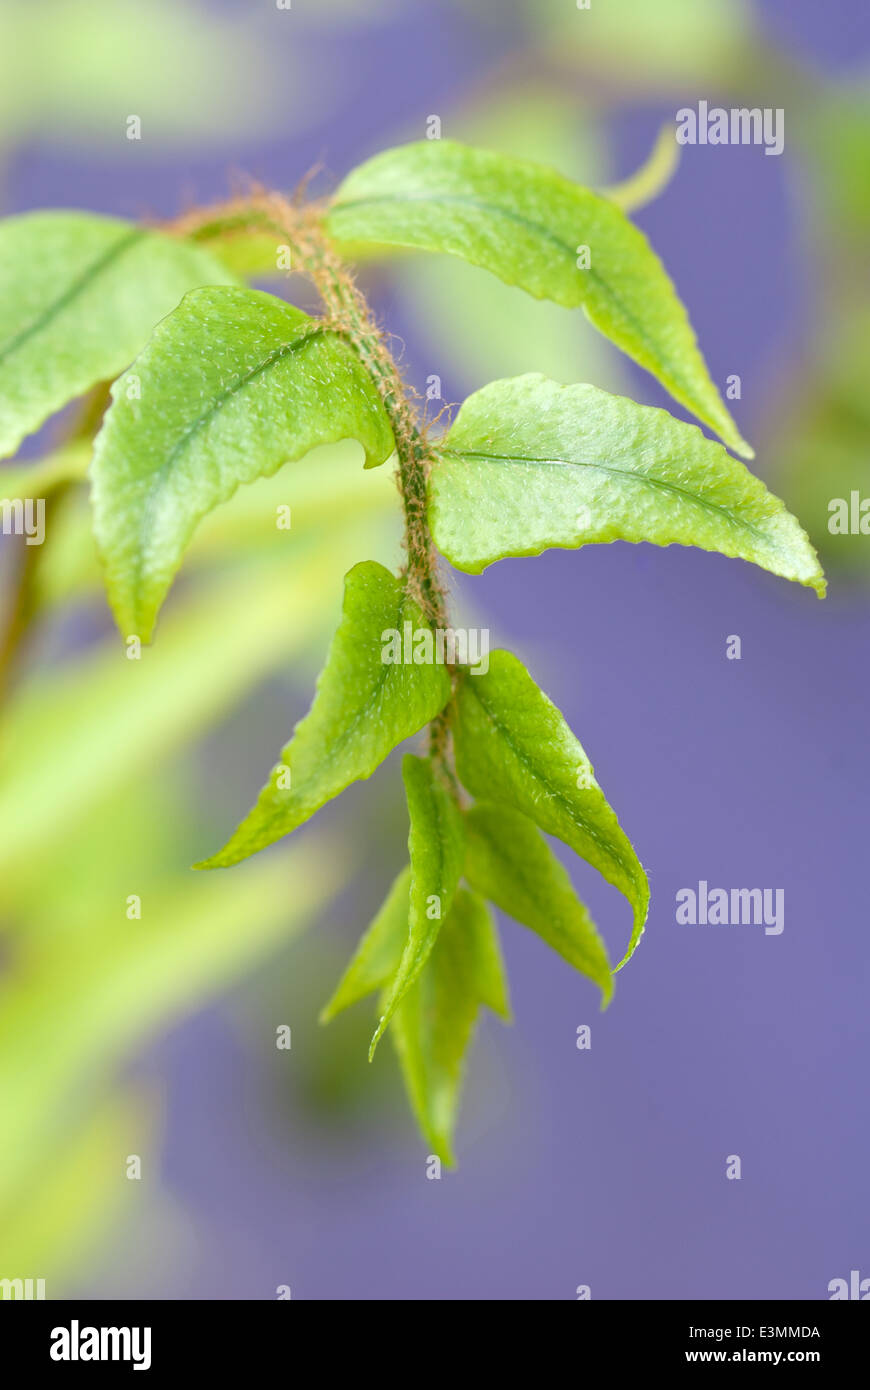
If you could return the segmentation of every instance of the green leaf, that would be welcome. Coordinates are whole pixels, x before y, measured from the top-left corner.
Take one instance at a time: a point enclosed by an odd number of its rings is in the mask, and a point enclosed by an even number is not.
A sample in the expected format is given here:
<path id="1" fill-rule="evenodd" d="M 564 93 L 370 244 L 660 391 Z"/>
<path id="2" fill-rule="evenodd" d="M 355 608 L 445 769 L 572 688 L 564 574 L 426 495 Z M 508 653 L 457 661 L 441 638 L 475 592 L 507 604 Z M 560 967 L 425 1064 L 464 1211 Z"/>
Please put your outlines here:
<path id="1" fill-rule="evenodd" d="M 470 1045 L 480 1005 L 485 1004 L 506 1019 L 510 1016 L 498 941 L 491 915 L 481 898 L 460 888 L 423 971 L 397 1008 L 391 1029 L 406 1087 L 421 1130 L 435 1153 L 451 1166 L 454 1162 L 452 1146 L 465 1055 Z"/>
<path id="2" fill-rule="evenodd" d="M 601 989 L 604 1006 L 613 993 L 613 981 L 606 948 L 587 910 L 575 893 L 569 876 L 529 818 L 507 806 L 479 802 L 467 812 L 467 852 L 465 872 L 471 886 L 520 923 L 530 928 L 575 968 L 595 982 Z"/>
<path id="3" fill-rule="evenodd" d="M 280 669 L 310 663 L 309 649 L 334 620 L 336 575 L 362 543 L 374 541 L 370 526 L 359 536 L 329 535 L 304 553 L 245 566 L 190 594 L 168 617 L 161 643 L 130 661 L 114 639 L 89 647 L 59 668 L 48 666 L 17 686 L 0 722 L 0 876 L 5 896 L 11 878 L 69 840 L 71 828 L 117 788 L 138 786 L 149 771 L 179 757 L 179 751 L 226 718 L 254 687 Z"/>
<path id="4" fill-rule="evenodd" d="M 561 386 L 537 374 L 488 384 L 464 402 L 431 475 L 429 517 L 435 544 L 456 567 L 472 574 L 507 556 L 536 555 L 549 546 L 571 547 L 616 540 L 691 545 L 751 561 L 774 573 L 811 587 L 824 597 L 825 583 L 818 559 L 803 530 L 781 501 L 719 444 L 665 412 L 586 385 Z"/>
<path id="5" fill-rule="evenodd" d="M 596 781 L 588 757 L 556 707 L 538 687 L 517 657 L 502 649 L 492 653 L 487 674 L 462 673 L 457 693 L 454 732 L 457 772 L 465 787 L 477 797 L 513 807 L 568 845 L 624 894 L 634 910 L 634 923 L 629 945 L 620 966 L 629 959 L 643 930 L 650 898 L 646 877 L 630 843 Z"/>
<path id="6" fill-rule="evenodd" d="M 8 456 L 51 415 L 101 381 L 111 379 L 124 369 L 142 346 L 155 324 L 175 307 L 186 292 L 202 285 L 233 283 L 233 276 L 205 251 L 158 233 L 117 220 L 78 212 L 34 212 L 0 222 L 0 457 Z"/>
<path id="7" fill-rule="evenodd" d="M 230 498 L 240 484 L 275 474 L 286 461 L 298 459 L 316 446 L 352 437 L 364 446 L 367 467 L 381 464 L 393 452 L 393 438 L 380 395 L 351 347 L 333 331 L 271 295 L 247 289 L 213 288 L 191 293 L 159 327 L 131 368 L 114 386 L 112 404 L 96 442 L 91 474 L 95 533 L 106 576 L 108 594 L 121 632 L 150 640 L 156 616 L 197 523 L 214 507 Z"/>
<path id="8" fill-rule="evenodd" d="M 464 821 L 458 804 L 437 777 L 429 761 L 408 754 L 403 761 L 403 773 L 410 819 L 409 847 L 411 870 L 407 940 L 395 975 L 386 994 L 379 1023 L 371 1043 L 370 1058 L 401 1000 L 421 971 L 437 939 L 442 923 L 448 915 L 461 876 L 465 852 Z"/>
<path id="9" fill-rule="evenodd" d="M 377 562 L 362 562 L 347 574 L 342 621 L 330 647 L 311 710 L 298 724 L 257 803 L 222 850 L 197 868 L 227 867 L 255 853 L 297 828 L 354 781 L 367 779 L 397 745 L 415 733 L 439 713 L 450 697 L 450 679 L 443 664 L 417 665 L 385 660 L 387 636 L 410 623 L 414 631 L 425 627 L 425 619 L 398 579 Z"/>
<path id="10" fill-rule="evenodd" d="M 332 997 L 321 1012 L 320 1021 L 325 1024 L 342 1011 L 371 993 L 385 986 L 398 968 L 409 933 L 409 899 L 411 879 L 411 867 L 406 867 L 396 878 L 386 900 L 362 938 Z"/>
<path id="11" fill-rule="evenodd" d="M 419 256 L 398 256 L 390 268 L 391 279 L 417 334 L 420 353 L 449 365 L 449 378 L 442 377 L 446 397 L 454 395 L 453 381 L 462 381 L 475 388 L 495 378 L 535 371 L 560 379 L 594 381 L 609 390 L 622 390 L 628 364 L 599 333 L 551 300 L 538 300 L 455 256 L 430 257 L 422 274 Z M 471 144 L 501 149 L 529 159 L 545 158 L 571 175 L 581 172 L 585 183 L 598 186 L 607 162 L 601 146 L 601 133 L 590 112 L 579 112 L 574 97 L 540 81 L 528 87 L 510 88 L 497 98 L 491 90 L 470 110 L 463 111 L 463 127 Z M 377 256 L 379 248 L 371 247 L 368 254 Z"/>
<path id="12" fill-rule="evenodd" d="M 731 448 L 749 458 L 753 452 L 740 435 L 710 377 L 687 316 L 670 279 L 644 236 L 612 202 L 535 163 L 439 140 L 417 142 L 381 153 L 352 172 L 339 189 L 327 220 L 332 235 L 350 244 L 379 243 L 439 251 L 462 257 L 539 298 L 549 298 L 568 308 L 581 306 L 592 323 L 639 364 L 654 374 L 677 400 L 715 430 Z M 578 269 L 579 248 L 589 248 L 590 267 Z"/>

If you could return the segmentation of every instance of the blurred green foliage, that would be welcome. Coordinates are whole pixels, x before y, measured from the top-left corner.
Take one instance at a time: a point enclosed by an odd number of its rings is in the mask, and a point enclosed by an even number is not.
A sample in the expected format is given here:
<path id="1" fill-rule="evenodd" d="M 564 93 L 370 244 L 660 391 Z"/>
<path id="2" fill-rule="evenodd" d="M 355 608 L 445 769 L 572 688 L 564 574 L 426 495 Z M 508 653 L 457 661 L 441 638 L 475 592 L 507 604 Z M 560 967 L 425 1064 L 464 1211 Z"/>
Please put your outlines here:
<path id="1" fill-rule="evenodd" d="M 158 643 L 130 661 L 114 629 L 63 652 L 56 640 L 68 625 L 103 610 L 83 485 L 75 482 L 65 501 L 57 546 L 45 545 L 29 654 L 0 721 L 0 882 L 0 1111 L 5 1139 L 0 1166 L 0 1265 L 8 1276 L 65 1278 L 115 1220 L 156 1200 L 153 1122 L 123 1081 L 123 1066 L 145 1042 L 248 973 L 326 909 L 352 867 L 348 847 L 309 833 L 301 846 L 257 859 L 232 876 L 192 874 L 188 866 L 217 832 L 198 800 L 197 748 L 260 681 L 289 667 L 308 675 L 320 658 L 340 606 L 343 572 L 361 555 L 378 554 L 395 565 L 398 545 L 394 488 L 387 471 L 364 474 L 357 445 L 318 450 L 312 466 L 243 490 L 205 525 L 191 550 L 189 576 L 167 606 Z M 80 472 L 81 458 L 75 450 L 32 468 L 42 478 Z M 126 1179 L 125 1158 L 133 1152 L 143 1157 L 143 1184 Z M 274 525 L 277 505 L 291 505 L 290 532 Z"/>

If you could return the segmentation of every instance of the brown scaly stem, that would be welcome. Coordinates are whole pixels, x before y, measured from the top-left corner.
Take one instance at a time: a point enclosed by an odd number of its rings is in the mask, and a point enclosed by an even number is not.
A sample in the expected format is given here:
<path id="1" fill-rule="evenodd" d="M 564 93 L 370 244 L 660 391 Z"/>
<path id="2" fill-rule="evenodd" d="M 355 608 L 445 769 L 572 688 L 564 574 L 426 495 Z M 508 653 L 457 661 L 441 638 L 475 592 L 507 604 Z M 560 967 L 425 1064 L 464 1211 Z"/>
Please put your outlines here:
<path id="1" fill-rule="evenodd" d="M 333 248 L 323 226 L 323 207 L 317 204 L 300 205 L 277 194 L 257 191 L 251 197 L 189 214 L 172 225 L 172 231 L 201 240 L 248 231 L 272 231 L 290 247 L 292 269 L 300 271 L 315 285 L 325 308 L 327 324 L 352 345 L 377 388 L 390 422 L 396 446 L 399 488 L 404 512 L 407 589 L 434 628 L 448 627 L 445 598 L 438 571 L 438 558 L 429 533 L 427 518 L 427 484 L 432 455 L 425 430 L 409 400 L 408 391 L 368 303 Z M 443 713 L 430 723 L 429 740 L 433 764 L 455 794 L 459 792 L 449 758 L 449 718 Z"/>

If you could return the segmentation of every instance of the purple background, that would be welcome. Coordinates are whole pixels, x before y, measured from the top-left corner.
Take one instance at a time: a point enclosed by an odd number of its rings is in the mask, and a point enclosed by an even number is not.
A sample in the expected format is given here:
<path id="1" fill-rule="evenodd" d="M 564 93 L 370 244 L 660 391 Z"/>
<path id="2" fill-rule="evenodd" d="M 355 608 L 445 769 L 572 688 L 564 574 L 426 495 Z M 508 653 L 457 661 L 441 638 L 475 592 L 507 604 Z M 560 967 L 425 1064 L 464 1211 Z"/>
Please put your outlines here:
<path id="1" fill-rule="evenodd" d="M 751 567 L 699 552 L 613 545 L 501 564 L 462 588 L 486 616 L 496 645 L 511 645 L 532 667 L 590 751 L 600 778 L 649 871 L 654 901 L 645 940 L 602 1017 L 590 987 L 528 932 L 503 923 L 516 1025 L 483 1024 L 458 1135 L 459 1170 L 430 1183 L 410 1121 L 379 1096 L 332 1131 L 294 1094 L 276 1104 L 278 1081 L 250 1039 L 253 1018 L 296 977 L 293 1060 L 322 1045 L 314 1020 L 326 982 L 307 985 L 304 938 L 277 971 L 175 1030 L 139 1064 L 165 1078 L 168 1108 L 162 1172 L 196 1231 L 194 1259 L 174 1272 L 145 1250 L 117 1254 L 136 1292 L 169 1297 L 270 1298 L 283 1282 L 300 1298 L 571 1298 L 581 1282 L 598 1298 L 825 1298 L 828 1280 L 870 1267 L 866 1180 L 870 1166 L 865 1097 L 867 941 L 867 603 L 860 593 L 833 590 L 827 603 Z M 321 31 L 317 62 L 352 61 L 343 108 L 296 139 L 277 111 L 274 137 L 240 152 L 142 162 L 24 148 L 12 170 L 13 206 L 78 205 L 125 215 L 171 213 L 190 194 L 220 198 L 230 162 L 286 187 L 320 155 L 337 174 L 380 146 L 421 132 L 428 112 L 443 112 L 515 42 L 505 26 L 479 27 L 450 5 L 402 5 L 396 19 L 363 35 L 339 25 Z M 753 149 L 689 150 L 670 190 L 638 219 L 677 278 L 717 381 L 737 370 L 745 383 L 737 420 L 752 439 L 783 360 L 813 329 L 816 306 L 794 199 L 800 175 L 787 148 L 780 160 Z M 832 72 L 849 69 L 870 44 L 870 13 L 863 1 L 769 0 L 757 7 L 773 41 Z M 678 927 L 673 895 L 702 878 L 712 885 L 785 888 L 785 933 L 769 938 L 757 927 Z M 636 103 L 609 124 L 621 173 L 641 160 L 669 104 Z M 624 905 L 581 866 L 575 876 L 616 953 L 628 932 Z M 427 368 L 388 282 L 380 307 L 407 342 L 409 373 L 419 383 Z M 378 882 L 345 912 L 347 947 L 377 899 Z M 664 404 L 650 378 L 633 375 L 637 398 Z M 108 1274 L 83 1282 L 81 1291 L 112 1296 Z M 445 365 L 445 394 L 458 400 L 466 387 Z M 592 1024 L 592 1051 L 574 1048 L 578 1024 Z M 742 661 L 725 660 L 727 635 L 742 636 Z M 728 1154 L 742 1156 L 742 1181 L 725 1180 Z M 365 794 L 352 793 L 349 825 L 366 814 Z M 402 825 L 390 823 L 391 846 L 401 846 Z"/>

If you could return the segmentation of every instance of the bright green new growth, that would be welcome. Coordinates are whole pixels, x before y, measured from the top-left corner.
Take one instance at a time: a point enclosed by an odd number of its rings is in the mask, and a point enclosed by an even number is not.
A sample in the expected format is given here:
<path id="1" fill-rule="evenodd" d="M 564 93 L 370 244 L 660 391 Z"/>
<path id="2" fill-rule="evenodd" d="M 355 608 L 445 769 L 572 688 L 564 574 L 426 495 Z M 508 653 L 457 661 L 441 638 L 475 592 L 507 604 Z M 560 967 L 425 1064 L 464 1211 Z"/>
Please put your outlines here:
<path id="1" fill-rule="evenodd" d="M 667 414 L 585 385 L 563 386 L 534 375 L 492 383 L 468 398 L 449 431 L 435 440 L 418 418 L 381 332 L 335 248 L 401 246 L 447 252 L 568 309 L 581 307 L 594 324 L 737 452 L 751 456 L 707 371 L 685 311 L 659 259 L 619 206 L 640 196 L 629 186 L 602 197 L 539 165 L 442 141 L 428 141 L 384 153 L 353 172 L 328 205 L 308 205 L 265 193 L 185 216 L 168 235 L 81 213 L 35 213 L 0 224 L 0 457 L 70 401 L 92 391 L 85 420 L 93 423 L 118 372 L 91 464 L 94 530 L 110 602 L 122 634 L 147 640 L 197 525 L 242 484 L 273 475 L 320 444 L 355 439 L 369 468 L 394 455 L 405 524 L 406 564 L 400 576 L 367 559 L 346 575 L 343 612 L 308 714 L 299 722 L 255 805 L 223 849 L 197 867 L 229 867 L 291 833 L 353 782 L 369 778 L 396 747 L 428 726 L 427 756 L 405 756 L 403 771 L 409 814 L 408 858 L 322 1014 L 324 1022 L 370 994 L 380 996 L 372 1048 L 390 1030 L 416 1119 L 431 1149 L 449 1163 L 464 1064 L 481 1005 L 508 1019 L 507 987 L 488 900 L 540 937 L 610 1000 L 614 978 L 605 944 L 545 836 L 560 840 L 625 895 L 633 915 L 623 966 L 643 932 L 650 897 L 645 874 L 572 729 L 515 656 L 496 650 L 486 671 L 463 666 L 454 649 L 438 644 L 451 630 L 435 547 L 457 568 L 475 574 L 500 558 L 617 539 L 698 546 L 743 559 L 825 593 L 819 562 L 795 518 L 721 445 Z M 309 277 L 324 303 L 320 318 L 238 284 L 230 270 L 253 276 L 290 248 L 292 269 Z M 8 469 L 10 485 L 52 492 L 81 476 L 88 450 L 84 423 L 65 447 L 34 470 Z M 276 623 L 271 607 L 252 618 L 255 651 Z"/>

